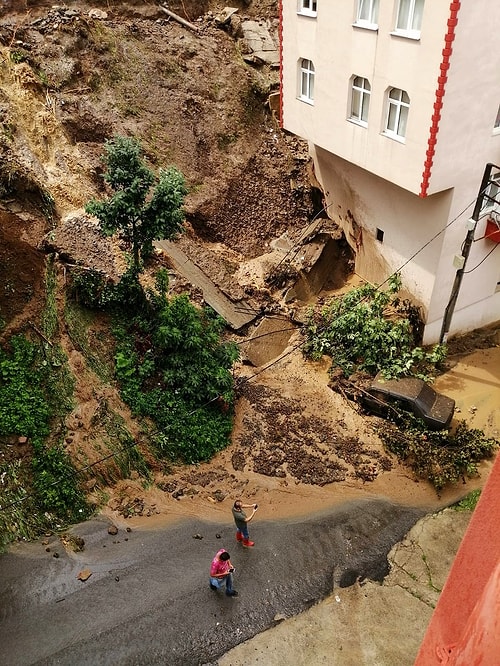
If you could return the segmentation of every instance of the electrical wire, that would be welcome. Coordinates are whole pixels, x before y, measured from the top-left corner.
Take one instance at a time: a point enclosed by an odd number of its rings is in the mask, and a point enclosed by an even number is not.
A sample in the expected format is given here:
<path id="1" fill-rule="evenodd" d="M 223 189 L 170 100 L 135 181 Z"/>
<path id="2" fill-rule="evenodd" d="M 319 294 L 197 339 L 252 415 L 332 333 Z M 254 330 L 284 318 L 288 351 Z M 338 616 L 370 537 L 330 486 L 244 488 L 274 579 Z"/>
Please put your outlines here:
<path id="1" fill-rule="evenodd" d="M 471 273 L 481 266 L 482 263 L 492 254 L 494 250 L 496 250 L 499 245 L 500 244 L 496 244 L 475 267 L 467 271 L 464 271 L 464 276 L 465 274 L 469 274 Z"/>

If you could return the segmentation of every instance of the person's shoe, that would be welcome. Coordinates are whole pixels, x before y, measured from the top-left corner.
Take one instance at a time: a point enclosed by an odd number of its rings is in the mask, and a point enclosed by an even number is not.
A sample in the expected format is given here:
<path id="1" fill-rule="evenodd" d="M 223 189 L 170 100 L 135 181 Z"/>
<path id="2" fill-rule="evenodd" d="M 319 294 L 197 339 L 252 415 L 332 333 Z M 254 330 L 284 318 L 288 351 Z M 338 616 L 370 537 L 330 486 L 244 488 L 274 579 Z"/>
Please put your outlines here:
<path id="1" fill-rule="evenodd" d="M 236 540 L 239 541 L 243 541 L 243 536 L 241 532 L 236 532 Z"/>
<path id="2" fill-rule="evenodd" d="M 210 585 L 210 589 L 212 590 L 216 590 L 218 589 L 216 585 L 213 585 L 212 583 L 208 584 Z"/>
<path id="3" fill-rule="evenodd" d="M 235 590 L 230 591 L 232 592 L 227 592 L 226 590 L 226 596 L 234 597 L 238 596 L 238 592 Z"/>
<path id="4" fill-rule="evenodd" d="M 248 539 L 244 539 L 243 541 L 243 545 L 247 547 L 252 547 L 256 544 L 254 542 Z"/>

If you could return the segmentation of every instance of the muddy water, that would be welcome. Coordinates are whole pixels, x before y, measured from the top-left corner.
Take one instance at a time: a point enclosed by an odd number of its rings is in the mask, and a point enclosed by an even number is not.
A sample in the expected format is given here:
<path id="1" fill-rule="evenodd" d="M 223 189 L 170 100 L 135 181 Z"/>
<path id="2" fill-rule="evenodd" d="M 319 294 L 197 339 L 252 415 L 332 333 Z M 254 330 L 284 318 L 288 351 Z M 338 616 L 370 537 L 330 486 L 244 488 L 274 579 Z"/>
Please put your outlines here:
<path id="1" fill-rule="evenodd" d="M 435 383 L 435 389 L 455 399 L 456 403 L 455 422 L 461 419 L 466 421 L 470 427 L 482 429 L 487 436 L 500 439 L 500 346 L 489 349 L 477 351 L 458 360 L 451 370 L 437 379 Z"/>

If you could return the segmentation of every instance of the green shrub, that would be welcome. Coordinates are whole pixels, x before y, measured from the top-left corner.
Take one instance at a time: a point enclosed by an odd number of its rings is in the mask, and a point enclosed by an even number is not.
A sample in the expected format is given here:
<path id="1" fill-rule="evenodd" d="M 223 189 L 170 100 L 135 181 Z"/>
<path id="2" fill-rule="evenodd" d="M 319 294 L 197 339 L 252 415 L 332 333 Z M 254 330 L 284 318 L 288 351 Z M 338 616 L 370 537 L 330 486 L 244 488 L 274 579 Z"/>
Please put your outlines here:
<path id="1" fill-rule="evenodd" d="M 114 328 L 117 342 L 116 371 L 123 398 L 135 413 L 153 419 L 157 429 L 155 440 L 158 450 L 162 456 L 191 463 L 209 459 L 214 453 L 227 445 L 232 427 L 232 410 L 234 398 L 232 367 L 239 354 L 235 344 L 220 342 L 225 323 L 209 307 L 202 310 L 194 306 L 186 295 L 176 296 L 169 299 L 157 294 L 153 297 L 150 292 L 149 306 L 131 320 L 127 309 L 128 318 Z"/>
<path id="2" fill-rule="evenodd" d="M 384 292 L 371 285 L 364 285 L 334 299 L 319 311 L 311 310 L 305 328 L 306 341 L 303 349 L 306 356 L 316 360 L 325 355 L 332 356 L 333 368 L 340 367 L 347 377 L 360 370 L 374 375 L 381 369 L 388 378 L 411 374 L 426 379 L 446 356 L 446 347 L 439 345 L 428 351 L 416 346 L 421 326 L 417 308 L 396 296 L 402 285 L 399 276 L 390 277 L 387 288 Z"/>
<path id="3" fill-rule="evenodd" d="M 72 408 L 73 379 L 68 369 L 65 356 L 61 349 L 54 345 L 35 343 L 22 336 L 14 336 L 9 343 L 9 349 L 0 349 L 0 437 L 28 437 L 32 445 L 32 454 L 28 461 L 6 461 L 0 471 L 5 482 L 0 487 L 0 506 L 9 508 L 2 516 L 0 541 L 3 545 L 14 538 L 31 538 L 36 532 L 87 516 L 89 511 L 70 462 L 60 445 L 52 446 L 46 443 L 54 426 Z"/>
<path id="4" fill-rule="evenodd" d="M 458 502 L 459 503 L 454 504 L 452 508 L 458 511 L 473 511 L 478 503 L 481 493 L 481 489 L 476 489 L 468 494 L 467 496 Z"/>
<path id="5" fill-rule="evenodd" d="M 34 477 L 34 488 L 37 495 L 40 510 L 53 515 L 55 520 L 65 522 L 75 522 L 86 518 L 90 512 L 85 499 L 85 495 L 80 488 L 75 470 L 69 458 L 60 445 L 48 447 L 38 442 L 34 442 L 34 455 L 32 461 Z"/>

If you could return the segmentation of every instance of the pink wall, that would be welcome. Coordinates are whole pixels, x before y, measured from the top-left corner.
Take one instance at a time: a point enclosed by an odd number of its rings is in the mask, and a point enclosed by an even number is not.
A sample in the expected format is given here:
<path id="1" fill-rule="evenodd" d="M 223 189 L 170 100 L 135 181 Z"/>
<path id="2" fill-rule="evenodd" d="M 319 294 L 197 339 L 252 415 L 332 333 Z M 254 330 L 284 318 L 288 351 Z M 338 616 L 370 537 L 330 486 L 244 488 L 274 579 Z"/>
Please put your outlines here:
<path id="1" fill-rule="evenodd" d="M 499 454 L 487 481 L 463 539 L 434 612 L 414 666 L 431 666 L 443 664 L 450 666 L 498 666 L 500 662 L 500 458 Z"/>

